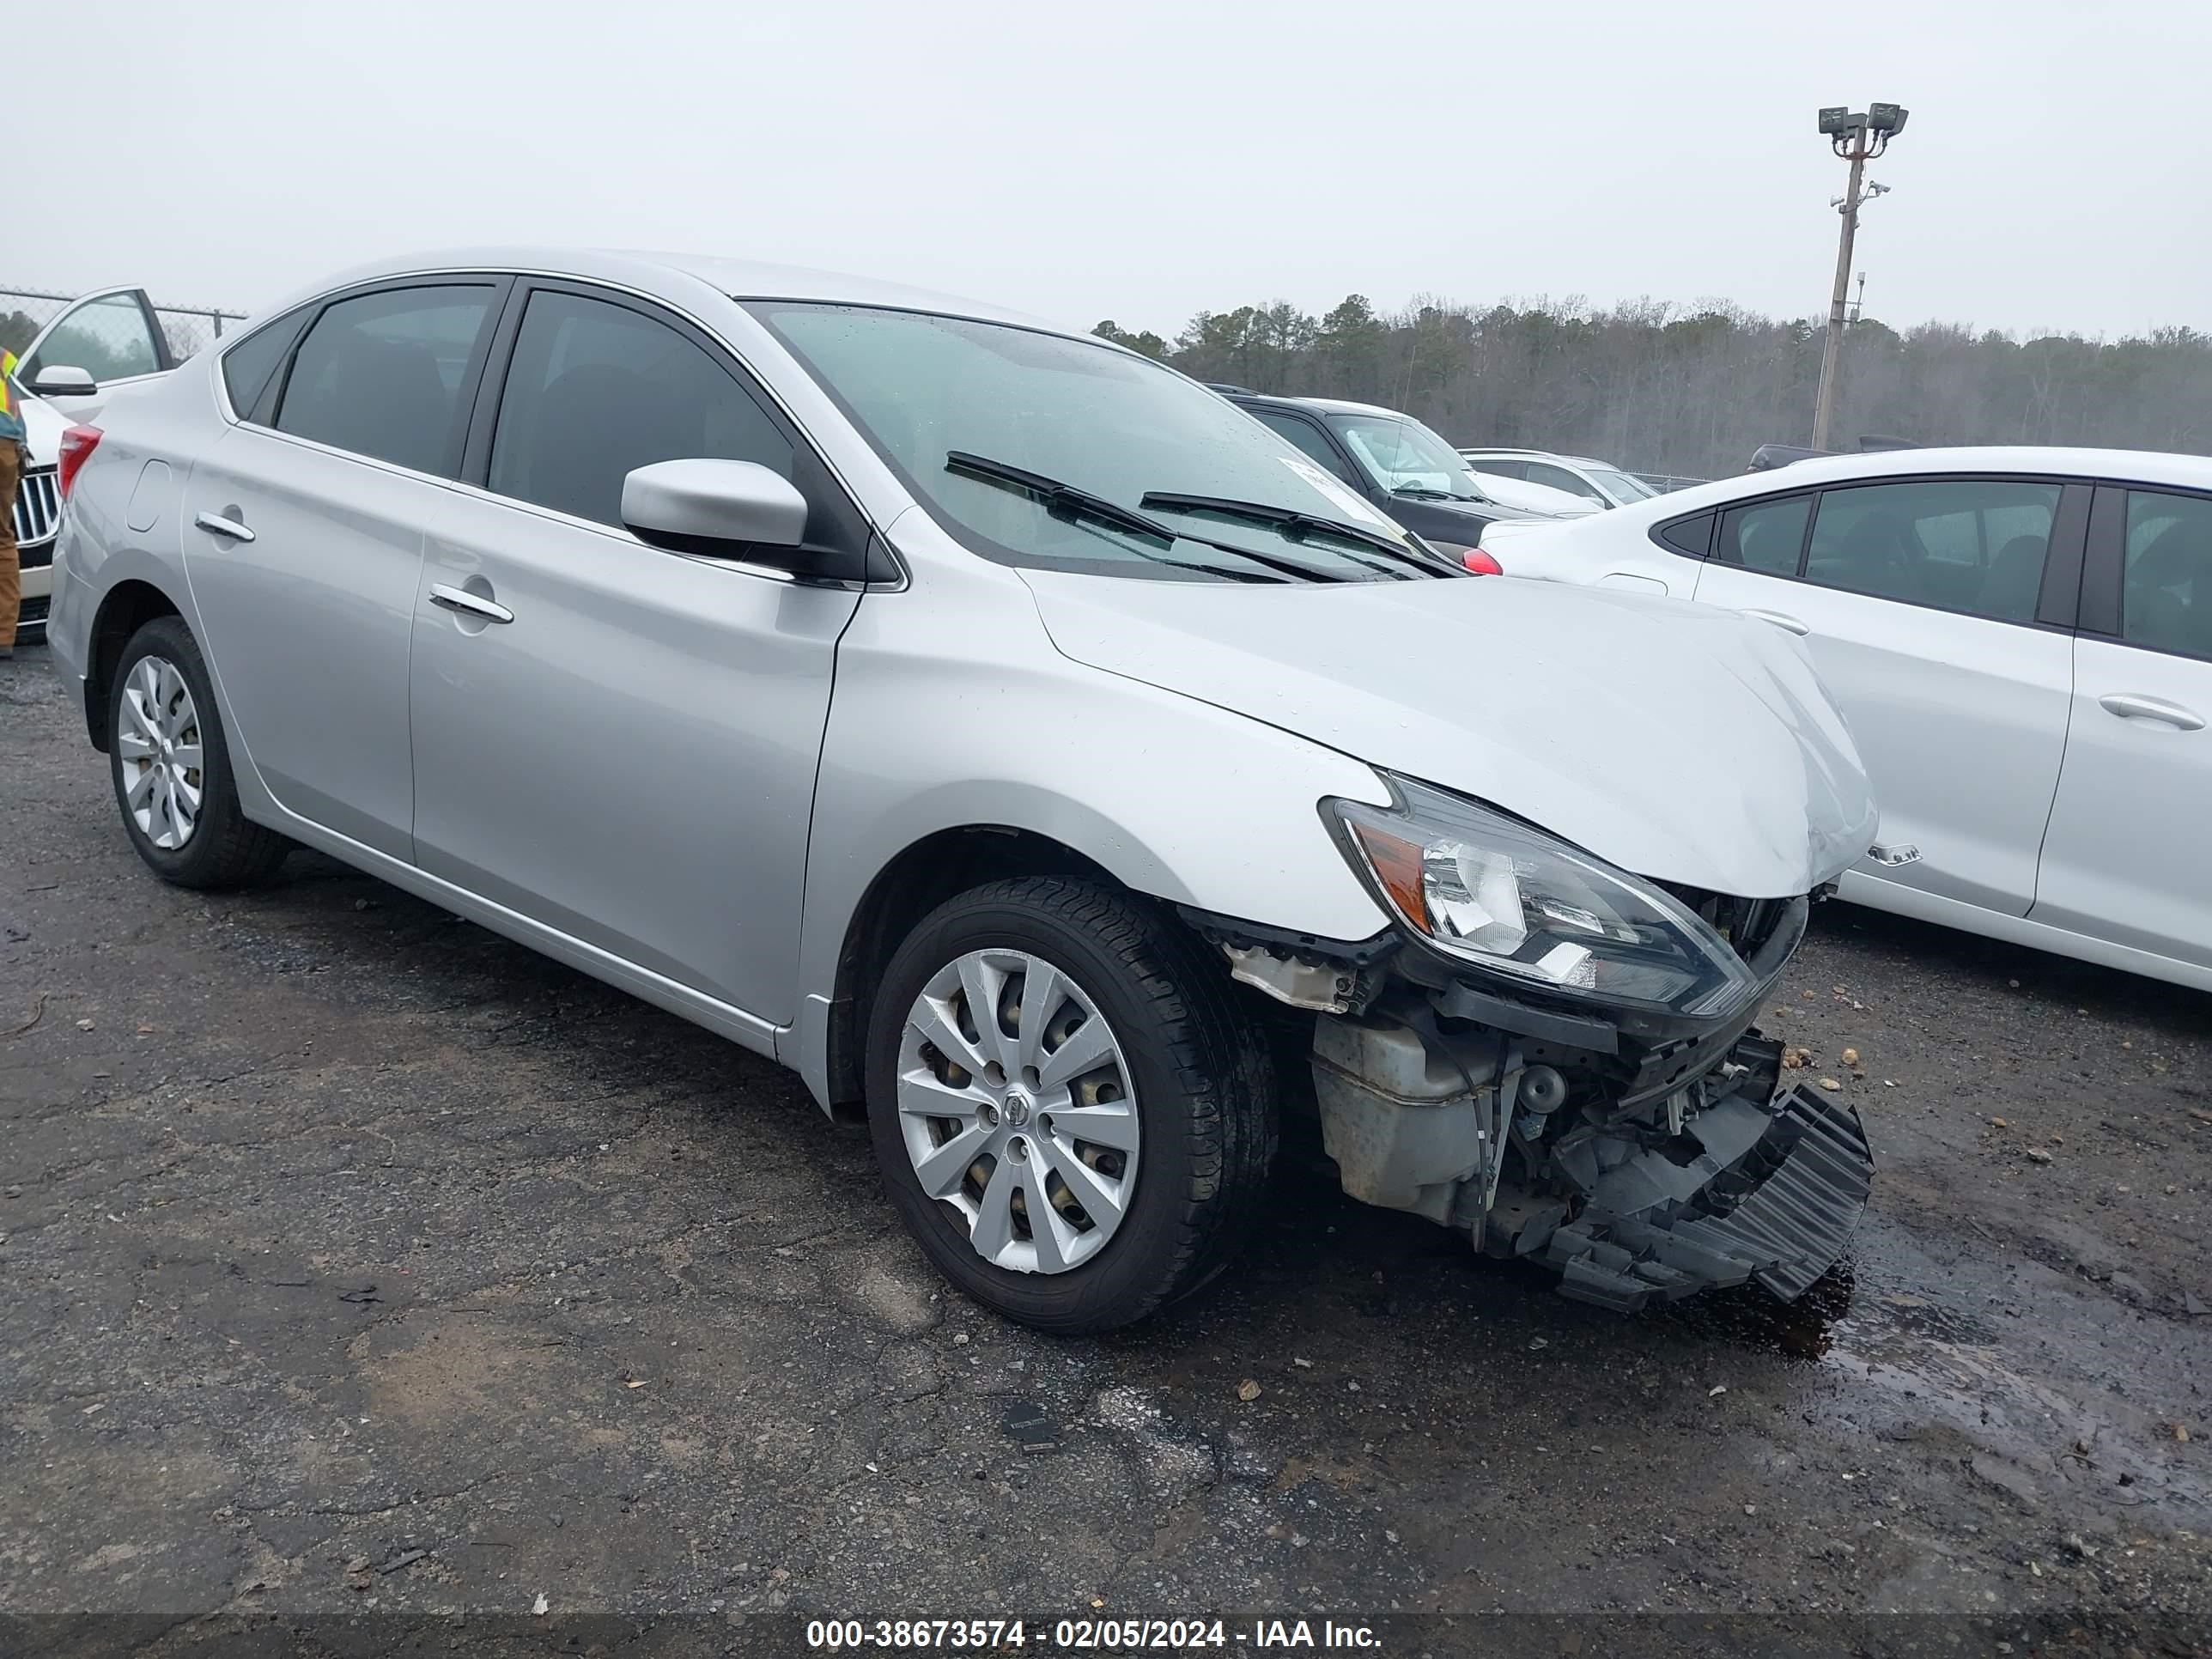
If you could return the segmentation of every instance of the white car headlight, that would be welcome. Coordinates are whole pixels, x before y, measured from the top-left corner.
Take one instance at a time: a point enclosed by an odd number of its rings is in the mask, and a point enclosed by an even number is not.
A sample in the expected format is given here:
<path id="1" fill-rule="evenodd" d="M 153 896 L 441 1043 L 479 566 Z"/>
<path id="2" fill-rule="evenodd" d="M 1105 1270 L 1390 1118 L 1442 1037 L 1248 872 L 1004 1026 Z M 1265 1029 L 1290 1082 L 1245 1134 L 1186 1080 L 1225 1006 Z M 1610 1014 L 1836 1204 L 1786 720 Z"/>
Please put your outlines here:
<path id="1" fill-rule="evenodd" d="M 1366 874 L 1393 911 L 1431 945 L 1470 964 L 1554 994 L 1582 1000 L 1696 1016 L 1717 1012 L 1755 993 L 1759 982 L 1743 959 L 1703 920 L 1668 892 L 1527 824 L 1447 792 L 1393 777 L 1398 804 L 1389 809 L 1340 799 L 1330 801 Z"/>

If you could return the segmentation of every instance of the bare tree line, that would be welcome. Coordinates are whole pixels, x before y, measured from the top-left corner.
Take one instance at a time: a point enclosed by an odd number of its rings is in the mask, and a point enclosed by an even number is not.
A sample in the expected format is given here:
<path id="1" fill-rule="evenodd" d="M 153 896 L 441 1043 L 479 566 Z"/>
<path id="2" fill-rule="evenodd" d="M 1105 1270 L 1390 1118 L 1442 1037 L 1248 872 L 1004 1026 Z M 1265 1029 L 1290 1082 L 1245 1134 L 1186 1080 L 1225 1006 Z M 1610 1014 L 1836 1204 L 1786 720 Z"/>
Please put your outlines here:
<path id="1" fill-rule="evenodd" d="M 1427 296 L 1387 315 L 1355 294 L 1319 319 L 1285 303 L 1199 313 L 1172 342 L 1103 322 L 1094 331 L 1200 378 L 1279 393 L 1342 397 L 1406 409 L 1456 443 L 1521 446 L 1595 455 L 1643 471 L 1712 476 L 1741 471 L 1762 442 L 1807 443 L 1821 356 L 1820 329 L 1809 319 L 1776 320 L 1723 302 L 1686 305 L 1646 300 L 1608 307 L 1539 299 L 1478 308 Z M 1932 322 L 1900 332 L 1869 318 L 1850 327 L 1841 364 L 1836 429 L 1844 447 L 1872 433 L 1929 444 L 2037 443 L 2198 452 L 2212 449 L 2212 336 L 2179 327 L 2110 342 L 2072 334 L 2028 338 Z"/>

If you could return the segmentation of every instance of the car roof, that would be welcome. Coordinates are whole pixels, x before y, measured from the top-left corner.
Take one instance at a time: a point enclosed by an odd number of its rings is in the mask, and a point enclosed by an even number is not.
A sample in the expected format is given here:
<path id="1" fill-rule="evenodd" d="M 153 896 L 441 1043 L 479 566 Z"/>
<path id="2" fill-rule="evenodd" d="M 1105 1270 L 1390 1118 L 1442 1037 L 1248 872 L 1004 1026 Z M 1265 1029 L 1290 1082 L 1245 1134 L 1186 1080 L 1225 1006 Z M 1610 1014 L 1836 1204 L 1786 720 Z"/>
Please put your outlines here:
<path id="1" fill-rule="evenodd" d="M 2029 446 L 1984 446 L 1914 449 L 1816 457 L 1783 466 L 1701 483 L 1631 505 L 1619 511 L 1667 519 L 1751 497 L 1782 495 L 1802 489 L 1922 475 L 2008 474 L 2111 479 L 2141 485 L 2212 490 L 2212 457 L 2137 450 Z"/>
<path id="2" fill-rule="evenodd" d="M 1297 397 L 1282 400 L 1320 410 L 1325 413 L 1368 415 L 1408 421 L 1417 418 L 1402 410 L 1360 402 L 1315 397 Z"/>
<path id="3" fill-rule="evenodd" d="M 1526 457 L 1555 461 L 1571 465 L 1586 466 L 1610 471 L 1621 470 L 1612 464 L 1593 458 L 1540 449 L 1492 446 L 1461 447 L 1458 452 L 1463 455 Z"/>
<path id="4" fill-rule="evenodd" d="M 1085 338 L 1091 337 L 1081 331 L 1003 306 L 878 278 L 822 270 L 800 266 L 679 252 L 615 250 L 543 245 L 451 248 L 395 256 L 369 262 L 319 282 L 288 302 L 383 277 L 451 270 L 510 270 L 574 277 L 653 289 L 672 275 L 704 284 L 724 295 L 740 300 L 775 299 L 918 311 L 1006 324 Z"/>
<path id="5" fill-rule="evenodd" d="M 1414 422 L 1418 418 L 1402 410 L 1369 404 L 1326 398 L 1256 392 L 1244 389 L 1215 386 L 1215 389 L 1238 404 L 1265 404 L 1283 407 L 1308 410 L 1324 414 L 1358 414 Z"/>

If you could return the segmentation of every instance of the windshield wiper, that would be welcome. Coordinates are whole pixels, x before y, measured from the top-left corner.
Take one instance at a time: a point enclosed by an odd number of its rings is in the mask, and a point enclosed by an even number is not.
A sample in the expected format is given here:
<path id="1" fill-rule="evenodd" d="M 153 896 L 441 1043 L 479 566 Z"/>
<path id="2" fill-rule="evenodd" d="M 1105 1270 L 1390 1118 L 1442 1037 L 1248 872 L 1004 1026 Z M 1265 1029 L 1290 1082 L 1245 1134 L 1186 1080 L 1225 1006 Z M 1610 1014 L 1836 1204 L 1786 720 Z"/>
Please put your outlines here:
<path id="1" fill-rule="evenodd" d="M 1279 506 L 1221 497 L 1169 492 L 1146 492 L 1139 505 L 1182 512 L 1210 512 L 1276 527 L 1297 538 L 1317 533 L 1340 537 L 1389 555 L 1401 562 L 1434 573 L 1437 564 L 1386 532 Z"/>
<path id="2" fill-rule="evenodd" d="M 1139 505 L 1185 512 L 1210 512 L 1306 534 L 1318 532 L 1344 537 L 1394 554 L 1404 555 L 1408 550 L 1401 541 L 1382 532 L 1275 505 L 1208 495 L 1157 491 L 1145 493 Z"/>
<path id="3" fill-rule="evenodd" d="M 1055 514 L 1066 517 L 1085 517 L 1170 544 L 1178 538 L 1175 531 L 1143 514 L 1047 476 L 968 452 L 948 452 L 945 469 L 1025 490 Z"/>
<path id="4" fill-rule="evenodd" d="M 1182 532 L 1140 512 L 1046 476 L 969 452 L 947 452 L 946 470 L 1028 492 L 1050 512 L 1072 520 L 1084 518 L 1170 545 L 1182 539 L 1238 557 L 1297 580 L 1343 580 L 1333 573 L 1229 543 Z M 1270 580 L 1255 574 L 1146 555 L 1162 563 L 1237 580 Z"/>
<path id="5" fill-rule="evenodd" d="M 1489 499 L 1480 495 L 1457 495 L 1450 492 L 1423 486 L 1407 485 L 1394 487 L 1391 492 L 1394 495 L 1401 495 L 1421 500 L 1437 500 L 1483 501 Z"/>

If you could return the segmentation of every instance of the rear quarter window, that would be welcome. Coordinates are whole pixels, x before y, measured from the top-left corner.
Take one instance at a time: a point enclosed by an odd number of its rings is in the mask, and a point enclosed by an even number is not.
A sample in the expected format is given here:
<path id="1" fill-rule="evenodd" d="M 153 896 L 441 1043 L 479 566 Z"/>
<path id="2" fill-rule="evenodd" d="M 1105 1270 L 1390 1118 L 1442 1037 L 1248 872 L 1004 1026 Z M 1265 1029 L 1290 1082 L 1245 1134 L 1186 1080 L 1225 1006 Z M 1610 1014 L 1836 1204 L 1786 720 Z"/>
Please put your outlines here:
<path id="1" fill-rule="evenodd" d="M 1656 526 L 1652 532 L 1653 539 L 1669 550 L 1702 560 L 1709 556 L 1717 513 L 1705 513 Z"/>
<path id="2" fill-rule="evenodd" d="M 295 340 L 309 308 L 302 307 L 252 331 L 223 354 L 221 369 L 232 409 L 241 419 L 251 419 Z"/>

